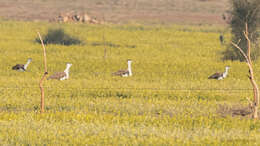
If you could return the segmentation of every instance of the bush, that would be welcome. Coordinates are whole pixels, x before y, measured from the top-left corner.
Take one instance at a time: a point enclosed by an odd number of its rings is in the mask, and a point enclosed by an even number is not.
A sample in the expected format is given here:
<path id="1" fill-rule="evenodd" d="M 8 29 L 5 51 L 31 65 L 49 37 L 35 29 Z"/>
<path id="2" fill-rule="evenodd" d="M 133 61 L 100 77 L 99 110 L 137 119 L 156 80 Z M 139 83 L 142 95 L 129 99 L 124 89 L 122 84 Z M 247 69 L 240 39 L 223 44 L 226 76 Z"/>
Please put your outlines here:
<path id="1" fill-rule="evenodd" d="M 43 35 L 43 40 L 44 44 L 53 44 L 70 45 L 79 44 L 82 42 L 76 38 L 71 37 L 70 35 L 66 34 L 65 33 L 63 29 L 49 29 L 47 34 L 44 37 Z M 40 39 L 38 38 L 36 38 L 36 42 L 41 43 Z"/>
<path id="2" fill-rule="evenodd" d="M 251 40 L 252 48 L 252 59 L 255 60 L 258 58 L 259 54 L 259 47 L 257 43 L 257 39 L 259 36 L 257 32 L 257 28 L 259 25 L 260 1 L 258 0 L 231 0 L 232 6 L 233 7 L 229 14 L 230 14 L 231 19 L 230 23 L 232 35 L 232 42 L 237 43 L 240 39 L 239 47 L 244 50 L 243 51 L 247 52 L 247 41 L 243 33 L 245 30 L 245 25 L 247 22 L 248 26 L 249 38 Z M 230 44 L 227 49 L 224 53 L 224 55 L 223 59 L 228 60 L 236 60 L 245 61 L 245 59 L 242 55 L 239 50 Z"/>

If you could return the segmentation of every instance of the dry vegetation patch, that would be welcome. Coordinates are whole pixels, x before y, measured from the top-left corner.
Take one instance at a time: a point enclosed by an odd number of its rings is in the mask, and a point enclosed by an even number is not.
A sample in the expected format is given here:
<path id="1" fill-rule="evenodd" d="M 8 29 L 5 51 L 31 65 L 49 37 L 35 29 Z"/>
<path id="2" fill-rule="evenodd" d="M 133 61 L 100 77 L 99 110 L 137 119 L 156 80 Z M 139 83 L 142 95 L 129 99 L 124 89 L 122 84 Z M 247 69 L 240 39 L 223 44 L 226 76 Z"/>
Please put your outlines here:
<path id="1" fill-rule="evenodd" d="M 96 24 L 100 24 L 102 23 L 94 18 L 90 17 L 87 13 L 83 12 L 76 12 L 72 11 L 70 12 L 60 13 L 54 20 L 54 21 L 59 22 L 78 22 L 87 23 Z"/>
<path id="2" fill-rule="evenodd" d="M 234 105 L 230 106 L 226 104 L 222 105 L 219 105 L 218 110 L 217 108 L 217 113 L 223 117 L 231 116 L 234 117 L 238 116 L 243 117 L 249 118 L 249 120 L 252 116 L 252 112 L 253 114 L 252 108 L 249 106 L 238 105 Z"/>

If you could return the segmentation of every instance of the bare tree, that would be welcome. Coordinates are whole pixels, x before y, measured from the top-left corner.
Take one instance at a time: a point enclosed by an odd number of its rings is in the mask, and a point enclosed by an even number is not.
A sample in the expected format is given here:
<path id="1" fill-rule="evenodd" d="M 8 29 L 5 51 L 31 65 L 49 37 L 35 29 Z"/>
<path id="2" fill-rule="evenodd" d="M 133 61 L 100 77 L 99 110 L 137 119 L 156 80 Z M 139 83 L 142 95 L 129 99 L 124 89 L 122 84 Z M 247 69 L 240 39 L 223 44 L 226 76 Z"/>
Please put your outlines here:
<path id="1" fill-rule="evenodd" d="M 231 42 L 234 47 L 235 47 L 239 50 L 246 60 L 247 66 L 248 64 L 249 72 L 248 78 L 249 78 L 251 83 L 253 87 L 254 98 L 253 102 L 251 102 L 251 100 L 248 101 L 251 103 L 253 103 L 254 104 L 250 104 L 253 111 L 253 113 L 252 118 L 256 119 L 258 118 L 258 114 L 259 96 L 259 89 L 254 77 L 253 67 L 251 57 L 251 42 L 249 38 L 248 28 L 248 24 L 246 22 L 245 25 L 245 31 L 243 33 L 247 41 L 247 55 L 243 50 L 243 49 L 239 47 L 240 39 L 238 43 Z"/>

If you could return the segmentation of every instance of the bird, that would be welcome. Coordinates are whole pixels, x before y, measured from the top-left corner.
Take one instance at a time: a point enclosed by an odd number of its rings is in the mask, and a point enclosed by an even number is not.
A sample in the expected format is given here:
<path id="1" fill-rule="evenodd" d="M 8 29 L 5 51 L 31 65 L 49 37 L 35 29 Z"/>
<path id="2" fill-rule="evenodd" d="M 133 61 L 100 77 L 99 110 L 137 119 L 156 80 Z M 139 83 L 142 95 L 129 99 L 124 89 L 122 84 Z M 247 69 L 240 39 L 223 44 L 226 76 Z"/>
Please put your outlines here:
<path id="1" fill-rule="evenodd" d="M 28 62 L 24 65 L 25 64 L 16 64 L 16 65 L 12 67 L 12 70 L 22 71 L 23 72 L 27 70 L 29 64 L 31 63 L 32 59 L 33 58 L 30 58 L 26 61 Z"/>
<path id="2" fill-rule="evenodd" d="M 223 45 L 224 43 L 224 36 L 222 35 L 220 35 L 219 38 L 221 44 Z"/>
<path id="3" fill-rule="evenodd" d="M 72 65 L 71 63 L 67 63 L 66 68 L 63 72 L 57 72 L 47 78 L 47 80 L 51 79 L 64 80 L 69 78 L 69 70 Z"/>
<path id="4" fill-rule="evenodd" d="M 127 77 L 132 76 L 132 71 L 131 66 L 132 60 L 128 59 L 127 61 L 128 67 L 126 70 L 119 70 L 116 72 L 112 73 L 112 75 L 124 77 Z"/>
<path id="5" fill-rule="evenodd" d="M 221 80 L 227 77 L 229 68 L 231 67 L 227 66 L 225 68 L 225 72 L 222 73 L 218 72 L 214 73 L 214 74 L 208 77 L 208 79 L 214 79 Z"/>

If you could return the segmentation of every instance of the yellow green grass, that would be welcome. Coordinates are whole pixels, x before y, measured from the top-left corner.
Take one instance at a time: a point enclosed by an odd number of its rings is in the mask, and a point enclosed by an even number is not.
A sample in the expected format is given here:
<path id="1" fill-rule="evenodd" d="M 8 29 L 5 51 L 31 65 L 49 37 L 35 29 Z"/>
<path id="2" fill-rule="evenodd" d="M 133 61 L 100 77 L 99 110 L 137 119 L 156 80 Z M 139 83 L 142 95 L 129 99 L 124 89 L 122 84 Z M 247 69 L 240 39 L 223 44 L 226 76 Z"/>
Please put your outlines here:
<path id="1" fill-rule="evenodd" d="M 30 145 L 40 144 L 53 145 L 165 145 L 198 145 L 202 144 L 223 145 L 259 145 L 259 135 L 260 122 L 255 122 L 247 118 L 227 116 L 223 117 L 217 113 L 219 105 L 226 104 L 230 106 L 236 104 L 247 105 L 246 97 L 251 97 L 252 93 L 250 84 L 246 76 L 248 72 L 245 63 L 237 62 L 221 61 L 221 52 L 226 48 L 221 46 L 218 39 L 220 33 L 225 28 L 214 26 L 180 26 L 176 25 L 168 26 L 118 25 L 54 24 L 50 23 L 0 21 L 0 85 L 0 144 L 21 145 L 19 144 Z M 64 81 L 49 80 L 44 83 L 46 93 L 46 110 L 45 114 L 40 114 L 40 91 L 38 85 L 40 79 L 43 74 L 42 46 L 34 41 L 37 36 L 37 31 L 45 34 L 49 28 L 61 28 L 65 29 L 67 33 L 78 38 L 84 42 L 82 45 L 64 46 L 58 45 L 46 45 L 47 51 L 48 73 L 64 70 L 67 62 L 72 63 L 70 78 Z M 114 77 L 110 73 L 127 67 L 126 60 L 133 59 L 133 76 L 128 78 Z M 221 81 L 210 80 L 206 78 L 216 71 L 223 71 L 226 65 L 231 66 L 230 73 L 226 79 Z M 17 63 L 25 63 L 28 57 L 34 59 L 26 72 L 11 71 L 11 67 Z M 255 62 L 255 68 L 256 78 L 259 79 L 259 62 Z M 104 47 L 108 51 L 104 60 Z M 230 35 L 226 33 L 225 35 L 228 39 Z M 105 46 L 101 44 L 114 44 Z"/>

